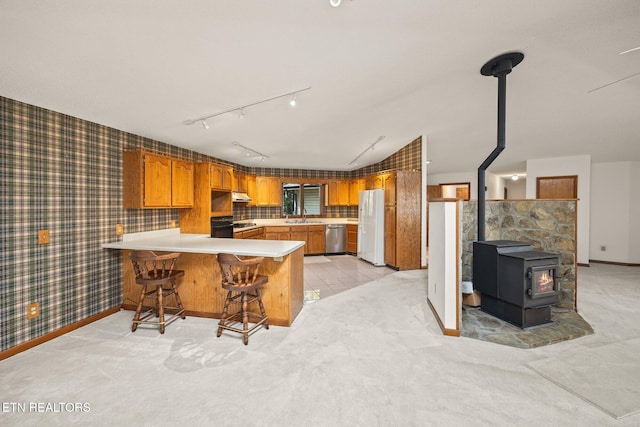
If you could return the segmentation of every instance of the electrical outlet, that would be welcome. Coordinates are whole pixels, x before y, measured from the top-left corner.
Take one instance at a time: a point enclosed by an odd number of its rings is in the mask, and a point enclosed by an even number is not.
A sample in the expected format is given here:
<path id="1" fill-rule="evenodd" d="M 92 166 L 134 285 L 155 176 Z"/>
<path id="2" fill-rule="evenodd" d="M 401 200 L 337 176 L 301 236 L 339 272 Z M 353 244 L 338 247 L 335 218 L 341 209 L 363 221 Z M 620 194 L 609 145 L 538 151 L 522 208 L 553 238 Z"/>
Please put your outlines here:
<path id="1" fill-rule="evenodd" d="M 50 242 L 50 238 L 49 231 L 47 230 L 39 230 L 38 233 L 38 243 L 41 244 L 49 244 Z"/>
<path id="2" fill-rule="evenodd" d="M 169 223 L 170 228 L 176 228 L 176 221 L 174 220 L 170 220 L 170 225 Z"/>
<path id="3" fill-rule="evenodd" d="M 116 235 L 120 236 L 124 234 L 124 229 L 123 224 L 116 224 Z"/>
<path id="4" fill-rule="evenodd" d="M 27 318 L 29 319 L 33 319 L 39 317 L 40 314 L 39 303 L 35 303 L 29 304 L 27 307 Z"/>

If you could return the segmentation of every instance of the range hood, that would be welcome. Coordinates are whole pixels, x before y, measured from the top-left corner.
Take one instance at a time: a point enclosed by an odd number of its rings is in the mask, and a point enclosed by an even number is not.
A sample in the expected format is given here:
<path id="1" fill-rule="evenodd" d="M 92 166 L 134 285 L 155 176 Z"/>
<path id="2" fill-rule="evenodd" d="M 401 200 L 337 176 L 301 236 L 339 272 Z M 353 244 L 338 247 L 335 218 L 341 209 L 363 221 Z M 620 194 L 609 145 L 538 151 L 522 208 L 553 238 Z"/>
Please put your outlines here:
<path id="1" fill-rule="evenodd" d="M 248 195 L 247 193 L 239 192 L 232 192 L 232 201 L 235 202 L 251 202 L 252 200 Z"/>

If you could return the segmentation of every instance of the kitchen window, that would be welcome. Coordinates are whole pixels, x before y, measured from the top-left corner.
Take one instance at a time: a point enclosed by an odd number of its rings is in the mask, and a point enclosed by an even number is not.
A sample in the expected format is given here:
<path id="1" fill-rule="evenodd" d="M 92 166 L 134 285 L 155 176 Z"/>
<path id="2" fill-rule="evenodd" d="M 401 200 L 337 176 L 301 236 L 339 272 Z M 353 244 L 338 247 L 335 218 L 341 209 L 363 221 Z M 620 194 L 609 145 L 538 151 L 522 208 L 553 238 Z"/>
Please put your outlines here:
<path id="1" fill-rule="evenodd" d="M 310 184 L 288 183 L 282 183 L 282 211 L 284 216 L 322 216 L 323 198 L 322 184 Z"/>

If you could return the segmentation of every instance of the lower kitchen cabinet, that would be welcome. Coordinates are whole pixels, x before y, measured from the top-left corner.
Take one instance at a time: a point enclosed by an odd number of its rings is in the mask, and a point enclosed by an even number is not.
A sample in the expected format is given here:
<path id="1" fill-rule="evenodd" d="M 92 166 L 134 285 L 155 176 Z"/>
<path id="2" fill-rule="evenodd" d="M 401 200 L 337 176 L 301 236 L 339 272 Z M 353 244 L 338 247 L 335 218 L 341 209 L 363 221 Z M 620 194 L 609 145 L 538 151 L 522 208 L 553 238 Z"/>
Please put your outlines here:
<path id="1" fill-rule="evenodd" d="M 325 250 L 325 225 L 312 225 L 308 227 L 308 235 L 305 246 L 307 254 L 323 254 Z"/>
<path id="2" fill-rule="evenodd" d="M 287 226 L 265 226 L 265 240 L 291 240 L 291 227 Z"/>
<path id="3" fill-rule="evenodd" d="M 357 253 L 358 227 L 358 226 L 353 224 L 347 224 L 347 243 L 346 245 L 348 253 L 355 254 Z"/>

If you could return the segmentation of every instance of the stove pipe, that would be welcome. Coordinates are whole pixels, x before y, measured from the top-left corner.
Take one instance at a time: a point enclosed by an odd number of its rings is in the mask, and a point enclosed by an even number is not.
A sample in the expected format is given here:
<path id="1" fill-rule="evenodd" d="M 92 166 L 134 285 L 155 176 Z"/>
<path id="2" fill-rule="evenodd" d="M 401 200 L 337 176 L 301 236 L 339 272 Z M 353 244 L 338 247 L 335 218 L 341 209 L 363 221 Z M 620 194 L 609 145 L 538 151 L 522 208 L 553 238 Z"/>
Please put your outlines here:
<path id="1" fill-rule="evenodd" d="M 478 210 L 477 228 L 478 232 L 477 241 L 485 241 L 486 170 L 489 166 L 505 148 L 505 115 L 506 93 L 506 75 L 525 58 L 521 52 L 508 52 L 492 59 L 482 66 L 481 70 L 481 74 L 485 76 L 493 76 L 498 78 L 498 109 L 497 122 L 498 126 L 497 137 L 497 146 L 478 168 Z"/>

